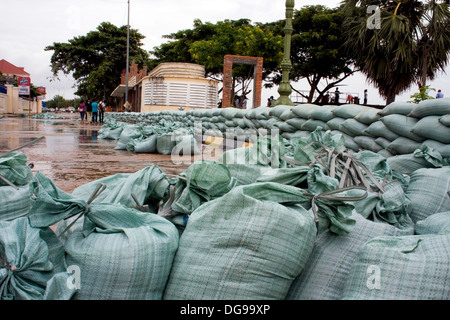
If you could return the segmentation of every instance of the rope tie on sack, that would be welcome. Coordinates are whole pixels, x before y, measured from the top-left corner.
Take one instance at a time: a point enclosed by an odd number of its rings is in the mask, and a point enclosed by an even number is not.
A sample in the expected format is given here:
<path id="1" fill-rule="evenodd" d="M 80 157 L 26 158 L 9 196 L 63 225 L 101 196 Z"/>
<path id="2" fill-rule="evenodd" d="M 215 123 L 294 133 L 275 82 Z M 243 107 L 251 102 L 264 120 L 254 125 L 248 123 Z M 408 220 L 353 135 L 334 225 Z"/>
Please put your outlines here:
<path id="1" fill-rule="evenodd" d="M 19 187 L 15 185 L 10 181 L 4 177 L 0 174 L 0 180 L 4 182 L 6 184 L 16 189 L 17 190 L 19 190 Z"/>
<path id="2" fill-rule="evenodd" d="M 7 152 L 2 155 L 3 157 L 21 149 L 22 149 L 36 143 L 44 138 L 44 136 L 43 136 L 41 137 L 40 137 L 19 147 Z M 4 177 L 0 174 L 0 180 L 4 182 L 6 184 L 16 189 L 17 190 L 19 190 L 19 187 L 15 185 L 10 181 Z M 30 164 L 29 167 L 32 168 L 34 167 L 34 164 Z"/>
<path id="3" fill-rule="evenodd" d="M 304 193 L 304 195 L 310 197 L 312 200 L 312 209 L 315 220 L 317 226 L 319 221 L 318 211 L 316 201 L 322 199 L 322 200 L 341 201 L 358 201 L 362 200 L 366 198 L 368 194 L 366 188 L 361 186 L 352 186 L 350 187 L 340 188 L 327 192 L 316 195 L 309 193 Z M 365 191 L 364 195 L 360 196 L 343 196 L 339 197 L 334 195 L 351 190 L 363 190 Z"/>
<path id="4" fill-rule="evenodd" d="M 91 203 L 107 188 L 106 184 L 101 183 L 99 184 L 98 184 L 96 188 L 90 197 L 86 204 L 86 205 L 82 211 L 71 215 L 65 218 L 64 220 L 65 220 L 69 219 L 78 214 L 78 217 L 71 223 L 67 226 L 67 228 L 60 234 L 62 235 L 69 229 L 83 216 L 89 213 Z"/>
<path id="5" fill-rule="evenodd" d="M 140 201 L 139 201 L 134 193 L 131 194 L 131 195 L 136 204 L 133 208 L 143 212 L 150 212 L 150 209 L 148 205 L 141 205 Z"/>

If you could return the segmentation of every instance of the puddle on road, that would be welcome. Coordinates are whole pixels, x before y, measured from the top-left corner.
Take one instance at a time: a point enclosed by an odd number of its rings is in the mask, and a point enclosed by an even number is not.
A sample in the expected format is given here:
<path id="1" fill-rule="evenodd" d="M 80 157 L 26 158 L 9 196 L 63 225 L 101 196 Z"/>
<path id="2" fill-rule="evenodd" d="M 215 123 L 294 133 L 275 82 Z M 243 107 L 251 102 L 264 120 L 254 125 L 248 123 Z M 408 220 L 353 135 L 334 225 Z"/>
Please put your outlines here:
<path id="1" fill-rule="evenodd" d="M 65 191 L 70 193 L 77 187 L 89 182 L 120 173 L 134 173 L 148 166 L 157 165 L 167 174 L 171 176 L 179 174 L 189 167 L 191 163 L 174 163 L 168 155 L 134 153 L 127 150 L 115 150 L 116 140 L 99 139 L 100 125 L 93 126 L 88 124 L 81 124 L 76 118 L 54 121 L 24 118 L 0 118 L 0 154 L 22 146 L 44 135 L 44 139 L 19 151 L 27 155 L 29 162 L 34 164 L 33 173 L 40 171 L 52 180 L 56 186 Z"/>

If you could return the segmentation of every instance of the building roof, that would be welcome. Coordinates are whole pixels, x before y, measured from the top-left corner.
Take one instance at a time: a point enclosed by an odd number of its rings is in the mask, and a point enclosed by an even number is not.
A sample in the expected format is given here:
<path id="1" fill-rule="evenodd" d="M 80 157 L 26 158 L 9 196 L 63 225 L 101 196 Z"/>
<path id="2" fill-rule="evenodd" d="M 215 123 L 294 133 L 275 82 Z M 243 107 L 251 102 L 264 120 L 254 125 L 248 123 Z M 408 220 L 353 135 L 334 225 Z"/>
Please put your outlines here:
<path id="1" fill-rule="evenodd" d="M 0 71 L 5 75 L 15 75 L 26 76 L 30 76 L 30 74 L 24 70 L 25 69 L 21 67 L 17 67 L 9 62 L 3 59 L 1 60 L 0 61 Z"/>

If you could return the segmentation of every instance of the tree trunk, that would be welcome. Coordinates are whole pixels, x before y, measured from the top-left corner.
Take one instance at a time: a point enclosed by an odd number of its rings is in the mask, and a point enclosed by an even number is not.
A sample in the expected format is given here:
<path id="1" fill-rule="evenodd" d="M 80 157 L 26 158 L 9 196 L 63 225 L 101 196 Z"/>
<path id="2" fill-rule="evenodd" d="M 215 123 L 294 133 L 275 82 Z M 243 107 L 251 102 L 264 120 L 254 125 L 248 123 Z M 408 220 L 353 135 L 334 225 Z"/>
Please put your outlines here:
<path id="1" fill-rule="evenodd" d="M 389 95 L 387 97 L 386 101 L 386 105 L 388 105 L 394 102 L 396 97 L 396 94 L 394 93 L 389 93 Z"/>

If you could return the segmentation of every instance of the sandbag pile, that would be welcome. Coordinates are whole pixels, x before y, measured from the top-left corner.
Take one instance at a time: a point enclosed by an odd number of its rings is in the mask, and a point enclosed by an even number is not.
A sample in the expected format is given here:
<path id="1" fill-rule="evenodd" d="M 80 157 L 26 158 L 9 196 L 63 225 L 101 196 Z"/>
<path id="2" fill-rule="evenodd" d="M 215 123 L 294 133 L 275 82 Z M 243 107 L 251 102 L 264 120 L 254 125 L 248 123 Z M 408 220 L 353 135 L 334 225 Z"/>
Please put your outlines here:
<path id="1" fill-rule="evenodd" d="M 143 113 L 107 113 L 107 118 L 128 123 L 136 123 L 147 125 L 160 126 L 165 123 L 170 123 L 177 128 L 195 128 L 201 131 L 203 135 L 236 137 L 248 140 L 250 136 L 260 129 L 271 131 L 275 130 L 288 140 L 296 136 L 304 137 L 318 128 L 343 134 L 347 148 L 354 151 L 367 150 L 379 153 L 387 158 L 392 156 L 410 154 L 424 145 L 437 150 L 443 157 L 450 158 L 450 126 L 449 116 L 450 110 L 450 98 L 423 101 L 418 104 L 402 102 L 393 102 L 382 110 L 370 107 L 353 104 L 319 106 L 310 104 L 304 104 L 291 107 L 282 105 L 271 108 L 263 107 L 247 110 L 233 108 L 219 109 L 197 109 L 186 111 L 166 111 Z"/>
<path id="2" fill-rule="evenodd" d="M 185 128 L 176 123 L 172 123 L 162 119 L 158 125 L 152 124 L 132 124 L 119 122 L 115 119 L 108 119 L 99 131 L 99 138 L 104 139 L 118 140 L 114 150 L 126 150 L 138 153 L 150 153 L 168 155 L 174 154 L 179 155 L 196 155 L 201 153 L 199 145 L 195 138 L 193 130 L 189 128 Z"/>
<path id="3" fill-rule="evenodd" d="M 417 160 L 406 169 L 379 152 L 349 148 L 349 139 L 363 136 L 356 128 L 365 130 L 380 119 L 374 112 L 366 114 L 357 105 L 337 111 L 336 107 L 315 108 L 279 106 L 283 108 L 260 108 L 250 111 L 248 119 L 240 109 L 210 110 L 212 117 L 234 118 L 240 129 L 260 124 L 273 130 L 259 130 L 255 141 L 250 146 L 225 151 L 218 160 L 198 160 L 182 173 L 169 179 L 157 165 L 149 167 L 132 174 L 119 174 L 90 182 L 67 194 L 40 172 L 24 180 L 32 185 L 28 212 L 0 223 L 0 286 L 3 299 L 158 300 L 201 300 L 412 299 L 450 299 L 449 239 L 450 211 L 450 167 L 446 157 L 431 147 L 421 144 L 412 154 Z M 181 131 L 182 135 L 191 127 L 165 121 L 170 113 L 164 112 L 157 123 L 118 125 L 118 120 L 111 125 L 122 128 L 118 142 L 128 145 L 134 140 Z M 309 113 L 301 119 L 316 123 L 307 130 L 294 130 L 295 111 Z M 337 116 L 346 122 L 347 134 L 328 125 Z M 7 163 L 23 166 L 26 158 L 19 154 Z M 17 182 L 16 176 L 3 173 L 10 183 Z M 26 285 L 29 273 L 36 282 Z M 20 264 L 26 254 L 29 264 Z M 168 131 L 160 135 L 156 134 L 162 128 Z M 57 224 L 55 233 L 48 228 Z M 233 127 L 230 121 L 225 128 Z"/>

